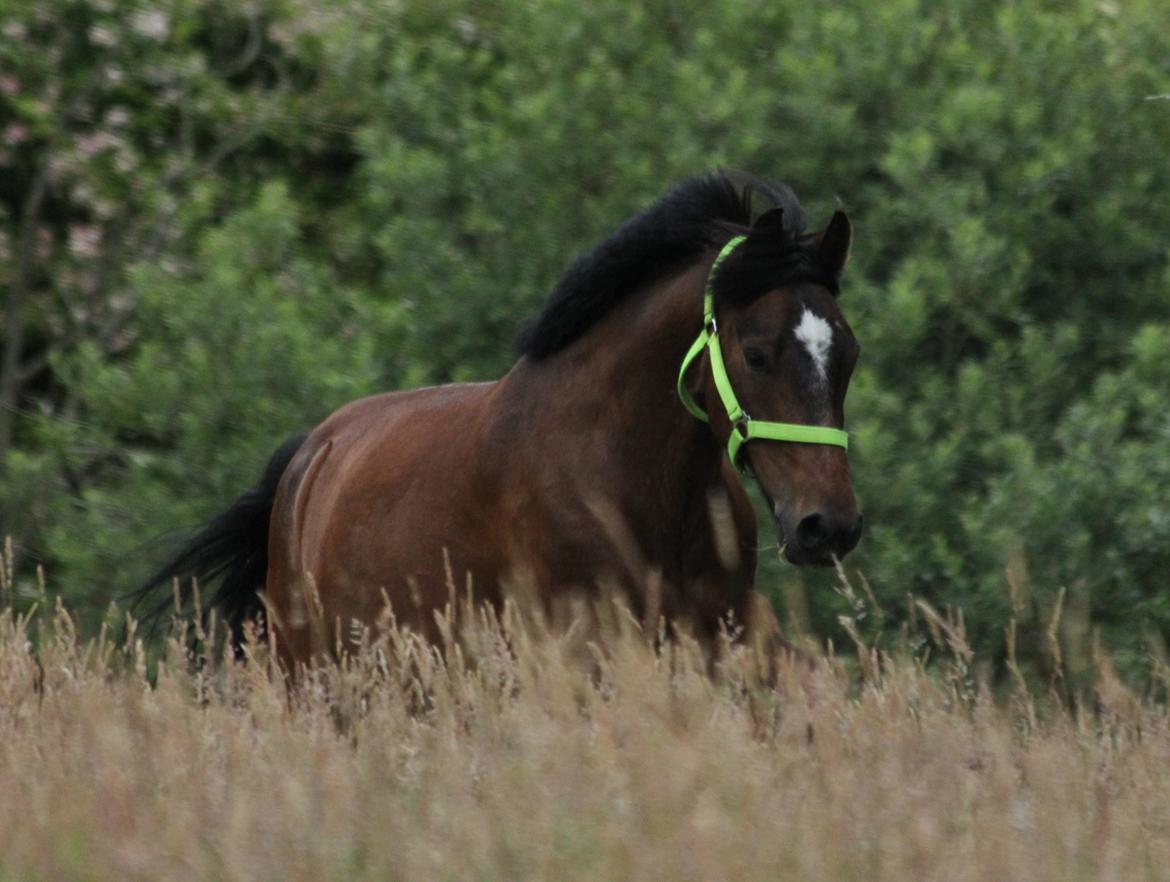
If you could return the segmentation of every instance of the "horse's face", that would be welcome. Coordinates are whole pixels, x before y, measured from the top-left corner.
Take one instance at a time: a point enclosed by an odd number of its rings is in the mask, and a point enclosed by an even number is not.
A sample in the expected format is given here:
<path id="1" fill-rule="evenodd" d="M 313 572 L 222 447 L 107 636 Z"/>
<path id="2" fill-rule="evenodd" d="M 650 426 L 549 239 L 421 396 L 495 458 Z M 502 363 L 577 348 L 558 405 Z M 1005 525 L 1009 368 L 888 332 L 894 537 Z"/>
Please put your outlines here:
<path id="1" fill-rule="evenodd" d="M 742 407 L 754 419 L 842 428 L 847 387 L 859 353 L 859 345 L 829 289 L 809 283 L 771 290 L 744 307 L 727 307 L 718 318 L 727 372 Z M 846 450 L 838 446 L 754 439 L 743 451 L 772 509 L 786 559 L 795 564 L 830 564 L 834 557 L 841 558 L 856 546 L 861 535 L 862 519 L 852 487 Z M 839 273 L 847 257 L 850 231 L 844 215 L 839 213 L 821 237 L 819 248 L 836 248 L 835 265 Z"/>

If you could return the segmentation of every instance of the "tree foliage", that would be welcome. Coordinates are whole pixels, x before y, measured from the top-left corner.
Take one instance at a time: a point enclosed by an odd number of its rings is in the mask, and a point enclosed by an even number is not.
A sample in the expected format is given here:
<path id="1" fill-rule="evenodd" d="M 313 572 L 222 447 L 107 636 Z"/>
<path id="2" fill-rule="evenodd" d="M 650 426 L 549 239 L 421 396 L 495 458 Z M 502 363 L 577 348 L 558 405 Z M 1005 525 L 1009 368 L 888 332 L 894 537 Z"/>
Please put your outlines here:
<path id="1" fill-rule="evenodd" d="M 0 54 L 0 277 L 6 290 L 0 416 L 2 531 L 13 534 L 26 581 L 41 561 L 66 594 L 97 609 L 146 567 L 145 537 L 191 524 L 243 489 L 279 440 L 361 393 L 422 383 L 498 376 L 511 361 L 510 337 L 571 259 L 682 176 L 723 165 L 791 182 L 816 220 L 842 204 L 858 229 L 843 302 L 864 348 L 849 402 L 854 470 L 868 531 L 849 567 L 866 574 L 887 617 L 870 621 L 876 633 L 907 615 L 906 593 L 962 608 L 978 648 L 1000 657 L 1005 622 L 1014 616 L 1036 643 L 1049 628 L 1060 595 L 1068 655 L 1084 657 L 1095 626 L 1132 670 L 1170 631 L 1170 504 L 1165 491 L 1170 461 L 1170 197 L 1170 72 L 1161 35 L 1170 31 L 1170 6 L 1153 1 L 986 4 L 974 0 L 805 3 L 410 3 L 265 0 L 241 5 L 203 0 L 6 0 Z M 833 636 L 845 606 L 828 579 L 768 564 L 762 578 L 818 636 Z"/>

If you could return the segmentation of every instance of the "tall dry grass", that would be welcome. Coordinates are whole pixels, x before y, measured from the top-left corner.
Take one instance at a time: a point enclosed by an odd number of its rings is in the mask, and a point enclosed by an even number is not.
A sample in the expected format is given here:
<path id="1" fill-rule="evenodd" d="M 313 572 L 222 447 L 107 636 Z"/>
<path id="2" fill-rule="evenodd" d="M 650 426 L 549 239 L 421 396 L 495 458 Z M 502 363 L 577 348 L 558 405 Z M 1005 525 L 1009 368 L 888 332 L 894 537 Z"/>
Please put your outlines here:
<path id="1" fill-rule="evenodd" d="M 0 880 L 288 880 L 419 879 L 1037 880 L 1170 878 L 1170 735 L 1165 708 L 1142 702 L 1105 671 L 1092 709 L 1039 708 L 1024 691 L 996 701 L 974 681 L 956 621 L 922 610 L 948 659 L 936 668 L 862 647 L 858 672 L 831 658 L 784 664 L 773 687 L 760 684 L 760 662 L 751 647 L 727 648 L 713 675 L 701 652 L 683 641 L 654 653 L 634 626 L 615 615 L 600 647 L 578 630 L 554 634 L 510 611 L 503 622 L 469 617 L 441 652 L 395 629 L 338 664 L 316 668 L 291 689 L 255 642 L 248 663 L 191 667 L 181 638 L 175 638 L 152 674 L 140 639 L 79 638 L 65 609 L 0 613 Z"/>

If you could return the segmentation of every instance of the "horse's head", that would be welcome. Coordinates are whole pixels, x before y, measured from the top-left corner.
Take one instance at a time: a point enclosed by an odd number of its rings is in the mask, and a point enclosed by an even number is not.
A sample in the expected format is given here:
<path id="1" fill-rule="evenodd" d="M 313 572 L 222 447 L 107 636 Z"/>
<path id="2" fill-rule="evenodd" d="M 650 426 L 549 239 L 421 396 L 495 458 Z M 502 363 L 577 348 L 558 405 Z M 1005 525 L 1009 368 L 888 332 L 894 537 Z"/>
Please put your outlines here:
<path id="1" fill-rule="evenodd" d="M 763 215 L 747 236 L 713 272 L 712 292 L 720 353 L 713 353 L 703 374 L 701 393 L 715 433 L 725 444 L 735 430 L 743 433 L 752 420 L 765 437 L 749 436 L 737 453 L 740 466 L 750 466 L 772 509 L 786 559 L 795 564 L 827 564 L 851 551 L 860 540 L 862 520 L 851 482 L 844 433 L 824 433 L 829 441 L 774 440 L 765 436 L 770 423 L 780 436 L 799 434 L 803 427 L 843 428 L 845 394 L 860 348 L 836 301 L 837 282 L 847 260 L 852 230 L 845 213 L 836 212 L 825 231 L 810 237 L 788 227 L 779 209 Z M 720 392 L 710 361 L 721 355 L 730 390 L 747 418 L 729 419 L 727 391 Z"/>

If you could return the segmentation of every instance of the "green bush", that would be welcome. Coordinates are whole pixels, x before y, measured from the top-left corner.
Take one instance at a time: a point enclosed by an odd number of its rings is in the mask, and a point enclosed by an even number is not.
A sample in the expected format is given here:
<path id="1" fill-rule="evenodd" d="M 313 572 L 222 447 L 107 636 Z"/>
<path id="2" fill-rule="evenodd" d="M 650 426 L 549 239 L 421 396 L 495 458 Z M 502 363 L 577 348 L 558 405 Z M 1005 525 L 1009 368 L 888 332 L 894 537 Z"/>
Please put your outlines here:
<path id="1" fill-rule="evenodd" d="M 848 404 L 855 476 L 868 531 L 849 567 L 865 573 L 887 615 L 866 626 L 892 632 L 906 612 L 906 594 L 962 608 L 978 651 L 1002 658 L 1005 622 L 1017 618 L 1025 660 L 1043 641 L 1063 588 L 1065 658 L 1085 660 L 1095 627 L 1133 674 L 1170 630 L 1170 505 L 1167 500 L 1170 286 L 1169 75 L 1161 35 L 1170 32 L 1170 7 L 1153 0 L 999 4 L 962 0 L 871 3 L 564 3 L 315 4 L 272 0 L 240 10 L 206 0 L 168 6 L 97 0 L 16 5 L 8 21 L 25 35 L 4 42 L 6 141 L 0 148 L 1 273 L 30 291 L 24 357 L 51 365 L 20 388 L 2 495 L 5 529 L 17 537 L 26 573 L 41 559 L 67 594 L 100 604 L 144 564 L 134 550 L 155 528 L 174 529 L 216 509 L 244 487 L 281 438 L 355 395 L 381 388 L 496 376 L 511 363 L 510 336 L 572 258 L 684 175 L 723 165 L 789 181 L 818 221 L 843 204 L 857 227 L 844 304 L 864 351 Z M 760 580 L 820 637 L 842 638 L 835 617 L 851 612 L 828 576 L 788 570 L 767 559 Z M 63 162 L 31 227 L 44 244 L 22 277 L 16 247 L 31 225 L 20 210 L 48 161 Z M 79 305 L 122 319 L 113 337 L 97 319 L 66 330 Z M 56 67 L 41 63 L 47 46 L 61 49 Z"/>

